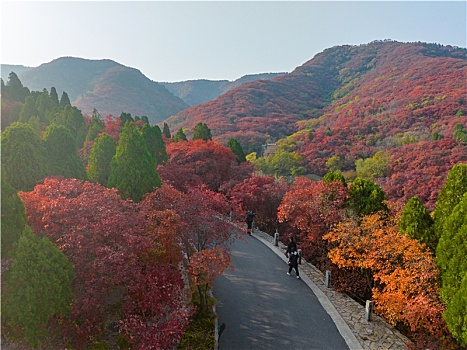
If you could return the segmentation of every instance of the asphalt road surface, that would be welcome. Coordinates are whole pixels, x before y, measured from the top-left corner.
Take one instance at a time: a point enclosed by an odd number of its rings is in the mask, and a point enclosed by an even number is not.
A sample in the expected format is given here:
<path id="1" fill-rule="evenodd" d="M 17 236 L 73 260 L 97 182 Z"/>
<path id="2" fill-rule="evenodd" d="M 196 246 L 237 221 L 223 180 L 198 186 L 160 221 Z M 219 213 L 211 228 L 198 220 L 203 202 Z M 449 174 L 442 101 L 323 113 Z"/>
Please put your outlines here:
<path id="1" fill-rule="evenodd" d="M 238 239 L 231 246 L 231 257 L 234 264 L 234 271 L 227 270 L 216 279 L 213 291 L 214 295 L 218 301 L 216 308 L 219 325 L 225 324 L 225 328 L 220 335 L 219 342 L 219 350 L 274 349 L 297 349 L 301 350 L 324 349 L 334 350 L 349 349 L 331 318 L 321 305 L 312 291 L 304 281 L 297 279 L 294 270 L 289 277 L 286 273 L 289 267 L 272 250 L 256 239 L 246 235 L 246 239 Z"/>

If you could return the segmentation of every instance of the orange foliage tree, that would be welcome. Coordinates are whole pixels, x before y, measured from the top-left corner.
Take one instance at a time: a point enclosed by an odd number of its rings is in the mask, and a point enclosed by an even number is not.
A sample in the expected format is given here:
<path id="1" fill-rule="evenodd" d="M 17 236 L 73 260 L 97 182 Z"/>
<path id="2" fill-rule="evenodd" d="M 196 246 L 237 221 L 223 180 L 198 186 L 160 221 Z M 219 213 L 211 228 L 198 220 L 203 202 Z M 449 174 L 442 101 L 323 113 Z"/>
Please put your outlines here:
<path id="1" fill-rule="evenodd" d="M 396 216 L 382 215 L 378 213 L 367 216 L 358 221 L 353 217 L 338 224 L 328 233 L 322 237 L 332 246 L 328 255 L 332 262 L 340 268 L 371 271 L 373 277 L 372 284 L 373 299 L 375 303 L 375 310 L 390 323 L 409 329 L 415 340 L 422 335 L 425 343 L 427 338 L 439 340 L 443 339 L 447 342 L 441 347 L 448 348 L 450 336 L 442 317 L 444 306 L 440 299 L 437 282 L 439 275 L 439 271 L 429 250 L 425 245 L 414 239 L 399 233 Z"/>
<path id="2" fill-rule="evenodd" d="M 293 227 L 299 230 L 303 235 L 300 240 L 304 256 L 319 267 L 323 267 L 327 263 L 326 259 L 327 249 L 322 239 L 323 234 L 329 231 L 331 227 L 342 219 L 345 213 L 344 205 L 348 195 L 348 189 L 339 181 L 328 182 L 322 181 L 315 181 L 305 178 L 296 178 L 295 182 L 286 193 L 283 198 L 282 202 L 278 209 L 278 218 L 280 222 L 286 222 Z"/>

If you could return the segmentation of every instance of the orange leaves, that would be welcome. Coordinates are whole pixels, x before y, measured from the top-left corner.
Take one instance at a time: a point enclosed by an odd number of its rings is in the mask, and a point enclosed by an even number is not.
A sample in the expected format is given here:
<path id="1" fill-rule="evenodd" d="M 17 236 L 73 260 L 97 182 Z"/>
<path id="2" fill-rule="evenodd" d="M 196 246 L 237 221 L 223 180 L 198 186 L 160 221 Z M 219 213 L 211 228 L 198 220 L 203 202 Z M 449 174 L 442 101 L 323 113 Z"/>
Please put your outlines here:
<path id="1" fill-rule="evenodd" d="M 427 248 L 416 240 L 404 235 L 399 234 L 396 217 L 381 217 L 378 213 L 364 217 L 360 222 L 350 219 L 340 223 L 323 238 L 333 245 L 328 255 L 332 262 L 341 268 L 368 269 L 372 271 L 374 281 L 373 298 L 376 303 L 376 311 L 392 324 L 403 323 L 410 327 L 412 332 L 418 332 L 426 330 L 433 334 L 441 334 L 446 328 L 441 316 L 443 308 L 439 298 L 437 281 L 439 274 L 432 255 Z"/>
<path id="2" fill-rule="evenodd" d="M 212 249 L 206 249 L 196 252 L 191 256 L 188 268 L 188 272 L 191 280 L 194 286 L 207 285 L 212 285 L 216 277 L 223 273 L 230 265 L 232 269 L 229 253 L 224 248 L 214 248 Z"/>

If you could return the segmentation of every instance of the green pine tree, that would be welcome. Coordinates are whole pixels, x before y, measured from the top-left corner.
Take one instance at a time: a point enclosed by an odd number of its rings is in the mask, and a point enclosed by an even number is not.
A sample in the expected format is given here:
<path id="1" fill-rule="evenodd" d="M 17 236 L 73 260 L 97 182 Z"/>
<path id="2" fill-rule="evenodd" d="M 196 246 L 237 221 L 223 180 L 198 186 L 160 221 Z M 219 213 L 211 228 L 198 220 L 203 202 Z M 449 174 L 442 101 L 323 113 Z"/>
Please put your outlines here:
<path id="1" fill-rule="evenodd" d="M 408 200 L 398 224 L 401 235 L 407 233 L 409 237 L 416 239 L 422 243 L 426 244 L 429 249 L 433 252 L 435 251 L 437 241 L 433 229 L 433 224 L 434 222 L 428 211 L 416 195 Z"/>
<path id="2" fill-rule="evenodd" d="M 337 180 L 341 181 L 344 186 L 347 187 L 347 183 L 344 176 L 342 174 L 339 170 L 334 170 L 336 171 L 330 171 L 324 175 L 326 176 L 323 177 L 323 181 L 328 182 L 332 182 Z"/>
<path id="3" fill-rule="evenodd" d="M 172 138 L 171 137 L 171 135 L 169 127 L 167 123 L 165 122 L 164 121 L 163 128 L 162 132 L 164 136 L 168 139 Z"/>
<path id="4" fill-rule="evenodd" d="M 348 208 L 356 214 L 360 216 L 373 214 L 379 211 L 389 211 L 385 203 L 386 197 L 383 189 L 372 181 L 359 178 L 356 178 L 349 187 L 349 193 Z"/>
<path id="5" fill-rule="evenodd" d="M 434 227 L 437 240 L 439 239 L 442 233 L 445 221 L 449 216 L 454 208 L 460 201 L 462 197 L 467 191 L 467 164 L 455 164 L 448 174 L 445 182 L 438 196 L 434 212 Z"/>
<path id="6" fill-rule="evenodd" d="M 228 141 L 227 146 L 228 148 L 232 150 L 232 151 L 237 157 L 237 161 L 239 164 L 246 161 L 246 156 L 243 149 L 241 145 L 236 139 L 232 138 L 231 137 Z"/>
<path id="7" fill-rule="evenodd" d="M 462 346 L 467 346 L 467 242 L 467 193 L 465 193 L 461 199 L 444 221 L 438 245 L 436 251 L 437 257 L 436 261 L 440 269 L 441 277 L 441 281 L 440 296 L 446 305 L 446 309 L 443 315 L 449 330 L 456 339 L 460 342 Z"/>
<path id="8" fill-rule="evenodd" d="M 173 138 L 174 142 L 185 141 L 187 141 L 187 138 L 185 133 L 184 133 L 182 128 L 180 128 L 174 136 Z"/>
<path id="9" fill-rule="evenodd" d="M 61 96 L 59 106 L 62 108 L 64 108 L 68 106 L 71 106 L 71 103 L 69 99 L 68 95 L 64 90 Z"/>
<path id="10" fill-rule="evenodd" d="M 24 205 L 18 195 L 16 190 L 6 181 L 6 177 L 2 175 L 1 182 L 1 251 L 2 257 L 7 257 L 12 249 L 14 244 L 18 241 L 22 231 L 27 223 L 27 218 Z"/>
<path id="11" fill-rule="evenodd" d="M 207 124 L 200 122 L 194 127 L 193 133 L 193 137 L 192 140 L 194 141 L 200 139 L 206 141 L 212 140 L 212 136 L 211 131 L 207 125 Z"/>
<path id="12" fill-rule="evenodd" d="M 1 161 L 3 173 L 7 180 L 16 190 L 31 191 L 34 187 L 36 183 L 46 177 L 49 173 L 46 152 L 42 141 L 30 125 L 21 123 L 15 123 L 10 126 L 2 133 L 1 148 Z"/>
<path id="13" fill-rule="evenodd" d="M 111 170 L 108 182 L 108 187 L 113 187 L 117 189 L 122 198 L 130 198 L 136 202 L 140 202 L 144 195 L 161 186 L 161 180 L 156 169 L 156 162 L 155 157 L 150 154 L 147 145 L 145 141 L 133 123 L 127 122 L 123 128 L 120 137 L 115 156 L 113 157 L 111 165 Z"/>
<path id="14" fill-rule="evenodd" d="M 165 164 L 168 159 L 168 155 L 166 149 L 164 140 L 162 136 L 162 133 L 160 129 L 157 125 L 155 126 L 145 125 L 141 130 L 143 138 L 144 138 L 148 146 L 148 149 L 152 155 L 156 158 L 156 164 Z"/>
<path id="15" fill-rule="evenodd" d="M 46 237 L 40 239 L 32 232 L 30 228 L 26 226 L 18 242 L 14 259 L 6 273 L 2 289 L 2 325 L 14 333 L 19 332 L 18 336 L 23 337 L 32 346 L 40 345 L 41 340 L 47 335 L 47 325 L 51 317 L 65 317 L 69 314 L 73 297 L 72 286 L 74 275 L 73 266 L 62 252 Z"/>
<path id="16" fill-rule="evenodd" d="M 116 153 L 116 140 L 106 133 L 103 133 L 96 139 L 92 147 L 88 163 L 87 173 L 89 180 L 97 182 L 106 187 L 110 174 L 111 166 L 111 162 L 113 157 Z"/>
<path id="17" fill-rule="evenodd" d="M 52 103 L 52 104 L 54 108 L 59 107 L 60 103 L 59 101 L 58 94 L 55 87 L 52 87 L 50 92 L 50 96 Z"/>
<path id="18" fill-rule="evenodd" d="M 34 97 L 32 96 L 27 96 L 21 110 L 19 117 L 19 121 L 22 123 L 27 123 L 32 116 L 38 116 L 38 111 L 36 107 L 36 103 Z"/>
<path id="19" fill-rule="evenodd" d="M 78 151 L 75 140 L 69 130 L 64 125 L 57 126 L 53 124 L 47 128 L 43 139 L 44 145 L 49 163 L 49 167 L 50 175 L 60 175 L 66 177 L 66 178 L 87 179 L 86 170 L 84 165 L 78 154 Z"/>

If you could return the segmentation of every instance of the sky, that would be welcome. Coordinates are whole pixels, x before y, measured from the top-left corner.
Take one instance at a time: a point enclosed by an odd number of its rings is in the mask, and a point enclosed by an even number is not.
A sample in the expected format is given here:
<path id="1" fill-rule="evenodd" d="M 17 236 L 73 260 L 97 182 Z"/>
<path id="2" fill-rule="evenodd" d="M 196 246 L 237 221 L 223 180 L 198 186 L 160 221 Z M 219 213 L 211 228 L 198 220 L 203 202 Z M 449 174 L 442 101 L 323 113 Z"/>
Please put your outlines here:
<path id="1" fill-rule="evenodd" d="M 467 47 L 467 1 L 235 1 L 0 1 L 1 20 L 1 63 L 36 67 L 60 57 L 69 56 L 90 59 L 110 59 L 126 66 L 136 68 L 153 81 L 171 82 L 201 79 L 232 81 L 248 74 L 275 72 L 290 72 L 327 48 L 339 45 L 360 45 L 376 40 L 389 39 L 404 42 L 424 42 Z"/>

